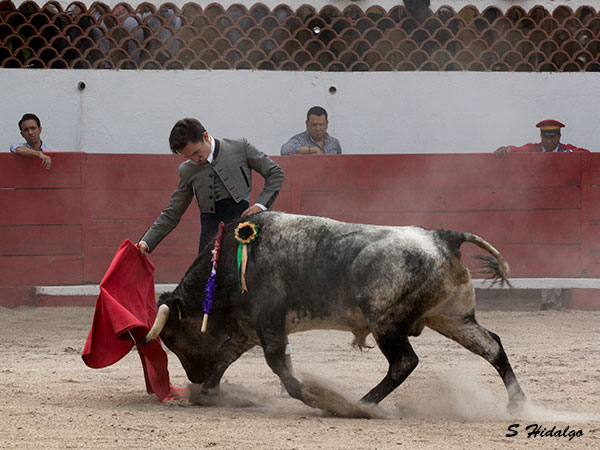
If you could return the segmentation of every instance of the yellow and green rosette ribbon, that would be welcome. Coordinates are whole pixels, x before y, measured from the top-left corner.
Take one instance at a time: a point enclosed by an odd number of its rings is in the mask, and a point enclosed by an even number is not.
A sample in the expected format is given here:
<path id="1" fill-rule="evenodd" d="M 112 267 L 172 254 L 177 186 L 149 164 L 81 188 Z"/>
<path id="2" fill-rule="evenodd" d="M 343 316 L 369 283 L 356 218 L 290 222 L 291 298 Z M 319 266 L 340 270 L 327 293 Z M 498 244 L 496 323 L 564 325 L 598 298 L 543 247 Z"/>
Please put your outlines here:
<path id="1" fill-rule="evenodd" d="M 237 265 L 239 277 L 240 288 L 242 293 L 248 292 L 246 281 L 246 270 L 248 255 L 247 250 L 247 246 L 255 240 L 258 235 L 258 228 L 255 223 L 248 221 L 238 224 L 235 230 L 235 239 L 239 242 L 237 256 Z"/>

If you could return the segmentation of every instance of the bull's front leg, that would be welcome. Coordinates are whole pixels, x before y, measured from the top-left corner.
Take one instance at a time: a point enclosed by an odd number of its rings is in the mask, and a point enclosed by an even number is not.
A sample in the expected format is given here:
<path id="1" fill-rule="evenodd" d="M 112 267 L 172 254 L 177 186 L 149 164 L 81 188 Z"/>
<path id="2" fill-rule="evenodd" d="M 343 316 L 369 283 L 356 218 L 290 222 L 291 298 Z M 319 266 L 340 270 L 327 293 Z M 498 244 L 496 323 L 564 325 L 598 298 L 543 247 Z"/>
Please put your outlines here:
<path id="1" fill-rule="evenodd" d="M 290 396 L 306 403 L 302 391 L 302 384 L 294 375 L 290 367 L 287 363 L 285 354 L 286 340 L 285 320 L 282 313 L 281 318 L 276 319 L 266 314 L 258 314 L 259 320 L 256 327 L 257 333 L 261 343 L 265 357 L 267 363 L 271 369 L 280 379 L 283 385 Z"/>
<path id="2" fill-rule="evenodd" d="M 217 396 L 219 393 L 221 379 L 228 367 L 236 361 L 243 354 L 250 349 L 259 343 L 255 341 L 249 340 L 247 336 L 233 335 L 224 343 L 219 351 L 216 363 L 212 371 L 203 383 L 202 394 L 208 396 Z"/>
<path id="3" fill-rule="evenodd" d="M 271 369 L 280 379 L 283 385 L 290 396 L 306 403 L 306 402 L 302 393 L 302 384 L 294 375 L 286 361 L 285 350 L 285 334 L 272 341 L 263 342 L 263 348 L 266 361 Z"/>

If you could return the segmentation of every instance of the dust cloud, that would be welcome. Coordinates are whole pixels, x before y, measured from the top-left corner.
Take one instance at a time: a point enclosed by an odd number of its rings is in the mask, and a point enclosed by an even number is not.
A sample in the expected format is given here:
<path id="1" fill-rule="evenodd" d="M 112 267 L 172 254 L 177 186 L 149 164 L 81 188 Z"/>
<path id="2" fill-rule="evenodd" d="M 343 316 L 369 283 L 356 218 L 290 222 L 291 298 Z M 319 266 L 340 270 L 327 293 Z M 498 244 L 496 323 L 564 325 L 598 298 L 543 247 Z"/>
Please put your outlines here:
<path id="1" fill-rule="evenodd" d="M 507 395 L 499 396 L 489 387 L 478 381 L 474 374 L 455 368 L 432 379 L 428 391 L 424 394 L 408 393 L 394 404 L 370 405 L 360 403 L 360 397 L 354 393 L 345 392 L 331 380 L 302 372 L 297 375 L 303 385 L 302 391 L 308 405 L 321 410 L 324 416 L 371 419 L 396 419 L 447 420 L 473 422 L 490 421 L 585 422 L 600 420 L 600 414 L 586 413 L 551 409 L 528 400 L 518 411 L 507 410 Z M 233 408 L 257 408 L 268 411 L 275 412 L 281 409 L 281 405 L 274 401 L 272 394 L 230 383 L 224 382 L 217 397 L 208 397 L 201 393 L 201 384 L 189 384 L 187 400 L 194 405 Z"/>
<path id="2" fill-rule="evenodd" d="M 508 397 L 506 393 L 502 392 L 503 396 L 499 396 L 488 386 L 481 383 L 473 373 L 458 369 L 446 371 L 441 375 L 433 379 L 428 392 L 425 396 L 417 396 L 410 394 L 396 404 L 396 409 L 387 411 L 388 416 L 398 418 L 414 418 L 431 420 L 442 419 L 468 421 L 472 422 L 485 420 L 490 421 L 507 421 L 512 420 L 546 422 L 583 422 L 600 420 L 600 414 L 559 410 L 555 410 L 538 404 L 528 399 L 518 411 L 509 411 L 507 407 Z M 497 381 L 501 383 L 499 376 Z"/>

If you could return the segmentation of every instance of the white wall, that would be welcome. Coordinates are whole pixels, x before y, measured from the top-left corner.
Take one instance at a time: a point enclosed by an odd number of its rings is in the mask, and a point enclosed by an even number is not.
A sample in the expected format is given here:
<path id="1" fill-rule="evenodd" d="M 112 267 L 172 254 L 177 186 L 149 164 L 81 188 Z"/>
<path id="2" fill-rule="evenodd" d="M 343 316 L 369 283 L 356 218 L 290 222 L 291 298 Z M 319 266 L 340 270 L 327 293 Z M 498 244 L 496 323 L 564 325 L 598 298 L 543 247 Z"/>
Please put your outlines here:
<path id="1" fill-rule="evenodd" d="M 600 95 L 600 77 L 595 73 L 525 73 L 425 72 L 357 73 L 243 71 L 142 71 L 42 70 L 0 69 L 2 96 L 0 143 L 7 152 L 11 143 L 22 141 L 16 124 L 24 112 L 35 112 L 42 120 L 44 141 L 62 151 L 84 151 L 90 153 L 168 153 L 167 135 L 177 119 L 190 116 L 198 118 L 215 137 L 246 137 L 263 151 L 271 155 L 279 154 L 280 145 L 292 135 L 303 130 L 306 110 L 312 105 L 323 105 L 330 114 L 330 133 L 340 139 L 344 153 L 470 153 L 487 152 L 505 144 L 521 144 L 540 141 L 535 123 L 544 118 L 555 118 L 567 124 L 562 141 L 600 152 L 600 130 L 595 113 Z M 77 90 L 80 80 L 87 85 L 83 91 Z M 332 85 L 338 90 L 334 95 L 328 91 Z"/>

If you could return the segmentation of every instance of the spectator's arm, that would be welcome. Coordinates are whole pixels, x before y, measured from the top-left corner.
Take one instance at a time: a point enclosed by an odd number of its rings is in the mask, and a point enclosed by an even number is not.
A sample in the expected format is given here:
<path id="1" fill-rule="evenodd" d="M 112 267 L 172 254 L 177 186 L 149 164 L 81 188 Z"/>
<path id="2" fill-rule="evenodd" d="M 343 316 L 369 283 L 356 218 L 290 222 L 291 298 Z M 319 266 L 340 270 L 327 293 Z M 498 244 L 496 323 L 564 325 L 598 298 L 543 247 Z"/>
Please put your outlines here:
<path id="1" fill-rule="evenodd" d="M 300 152 L 299 151 L 299 146 L 295 145 L 295 142 L 293 142 L 293 138 L 289 140 L 284 144 L 283 144 L 280 150 L 280 154 L 286 156 L 284 155 L 289 155 Z"/>
<path id="2" fill-rule="evenodd" d="M 340 143 L 338 139 L 334 138 L 335 140 L 335 153 L 338 154 L 342 154 L 341 144 Z"/>
<path id="3" fill-rule="evenodd" d="M 38 157 L 42 160 L 41 165 L 48 171 L 51 167 L 52 162 L 50 157 L 41 151 L 36 150 L 23 146 L 11 146 L 11 151 L 22 156 L 34 156 Z"/>
<path id="4" fill-rule="evenodd" d="M 292 137 L 284 144 L 282 146 L 280 151 L 281 155 L 300 154 L 322 154 L 322 151 L 318 147 L 314 146 L 304 145 L 307 139 L 302 139 L 302 133 Z"/>
<path id="5" fill-rule="evenodd" d="M 318 147 L 314 146 L 302 146 L 301 148 L 300 146 L 298 153 L 303 154 L 323 154 L 322 150 Z"/>
<path id="6" fill-rule="evenodd" d="M 512 151 L 510 147 L 506 146 L 502 146 L 500 147 L 494 151 L 494 155 L 497 157 L 504 157 L 510 153 Z"/>

